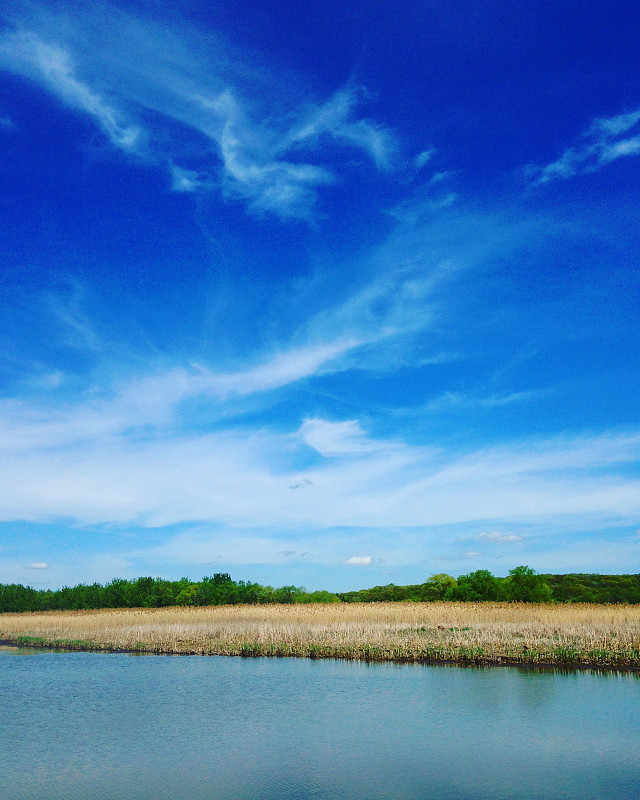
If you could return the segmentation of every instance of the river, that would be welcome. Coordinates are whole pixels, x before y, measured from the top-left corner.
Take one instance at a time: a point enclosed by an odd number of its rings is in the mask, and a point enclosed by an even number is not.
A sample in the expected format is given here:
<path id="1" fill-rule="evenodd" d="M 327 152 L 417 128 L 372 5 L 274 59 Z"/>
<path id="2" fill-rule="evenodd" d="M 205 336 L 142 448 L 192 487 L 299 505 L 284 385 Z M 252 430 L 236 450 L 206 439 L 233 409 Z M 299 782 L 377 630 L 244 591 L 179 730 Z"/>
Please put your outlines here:
<path id="1" fill-rule="evenodd" d="M 637 674 L 500 668 L 470 668 L 329 661 L 42 652 L 5 648 L 0 651 L 0 797 L 4 800 L 184 800 L 463 800 L 637 800 L 640 796 L 640 679 Z"/>

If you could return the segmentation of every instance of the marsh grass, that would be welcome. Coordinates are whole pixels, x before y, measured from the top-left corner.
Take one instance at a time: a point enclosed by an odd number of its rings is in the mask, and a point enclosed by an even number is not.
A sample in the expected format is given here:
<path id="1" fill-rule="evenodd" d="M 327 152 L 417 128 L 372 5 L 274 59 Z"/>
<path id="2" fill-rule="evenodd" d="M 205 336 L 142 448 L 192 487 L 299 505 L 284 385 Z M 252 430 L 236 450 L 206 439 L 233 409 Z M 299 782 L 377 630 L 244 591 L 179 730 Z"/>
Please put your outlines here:
<path id="1" fill-rule="evenodd" d="M 575 604 L 557 605 L 497 603 L 352 603 L 348 604 L 225 606 L 189 608 L 129 609 L 0 614 L 0 639 L 23 645 L 59 647 L 80 650 L 100 650 L 184 654 L 334 658 L 380 661 L 441 661 L 482 664 L 548 664 L 640 668 L 640 606 Z"/>

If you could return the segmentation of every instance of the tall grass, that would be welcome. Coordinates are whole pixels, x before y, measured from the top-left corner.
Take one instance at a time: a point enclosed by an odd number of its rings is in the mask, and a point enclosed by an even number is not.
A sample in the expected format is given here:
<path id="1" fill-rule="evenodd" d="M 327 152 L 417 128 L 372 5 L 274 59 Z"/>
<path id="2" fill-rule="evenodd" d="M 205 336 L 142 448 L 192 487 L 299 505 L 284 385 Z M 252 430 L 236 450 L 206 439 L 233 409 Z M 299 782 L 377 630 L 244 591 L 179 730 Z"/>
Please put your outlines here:
<path id="1" fill-rule="evenodd" d="M 189 608 L 131 609 L 0 614 L 0 639 L 16 643 L 86 649 L 217 655 L 264 656 L 289 656 L 400 661 L 427 660 L 485 664 L 560 664 L 640 668 L 640 606 L 575 604 L 559 605 L 492 603 L 365 603 L 325 605 L 228 606 Z"/>

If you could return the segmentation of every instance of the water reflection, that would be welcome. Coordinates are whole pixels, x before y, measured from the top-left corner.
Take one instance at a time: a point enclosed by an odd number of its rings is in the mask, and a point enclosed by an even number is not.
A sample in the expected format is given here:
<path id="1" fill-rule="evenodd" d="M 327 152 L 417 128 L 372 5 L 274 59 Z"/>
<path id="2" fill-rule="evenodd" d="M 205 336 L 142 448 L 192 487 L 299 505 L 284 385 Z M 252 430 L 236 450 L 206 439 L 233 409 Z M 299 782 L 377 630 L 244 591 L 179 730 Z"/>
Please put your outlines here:
<path id="1" fill-rule="evenodd" d="M 0 796 L 5 800 L 64 798 L 69 800 L 170 798 L 245 799 L 415 798 L 481 800 L 582 797 L 603 800 L 637 800 L 640 784 L 640 684 L 632 673 L 458 667 L 321 661 L 147 656 L 29 652 L 22 648 L 17 659 L 0 652 Z"/>

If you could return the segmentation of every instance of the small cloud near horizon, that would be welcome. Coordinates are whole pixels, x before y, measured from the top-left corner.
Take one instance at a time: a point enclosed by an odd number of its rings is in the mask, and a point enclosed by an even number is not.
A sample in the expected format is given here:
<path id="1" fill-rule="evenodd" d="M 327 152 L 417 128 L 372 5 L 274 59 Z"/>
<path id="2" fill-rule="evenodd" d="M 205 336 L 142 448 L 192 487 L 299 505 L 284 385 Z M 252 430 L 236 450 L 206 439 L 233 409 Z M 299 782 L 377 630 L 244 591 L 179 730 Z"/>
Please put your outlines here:
<path id="1" fill-rule="evenodd" d="M 306 478 L 295 482 L 289 485 L 288 489 L 300 489 L 309 486 L 313 485 L 313 482 L 309 479 Z"/>
<path id="2" fill-rule="evenodd" d="M 440 561 L 446 561 L 455 562 L 464 560 L 468 560 L 481 557 L 484 557 L 484 554 L 478 551 L 472 550 L 468 550 L 464 552 L 452 555 L 444 556 L 437 556 L 436 559 Z"/>
<path id="3" fill-rule="evenodd" d="M 373 564 L 373 556 L 353 556 L 345 560 L 341 563 L 348 565 L 368 566 Z"/>
<path id="4" fill-rule="evenodd" d="M 457 537 L 455 541 L 460 542 L 480 541 L 489 542 L 517 542 L 524 541 L 524 537 L 514 533 L 507 533 L 497 530 L 491 531 L 483 531 L 470 535 Z"/>
<path id="5" fill-rule="evenodd" d="M 523 541 L 524 537 L 511 533 L 504 533 L 500 531 L 485 531 L 477 533 L 473 538 L 479 540 L 494 542 L 514 542 Z"/>

